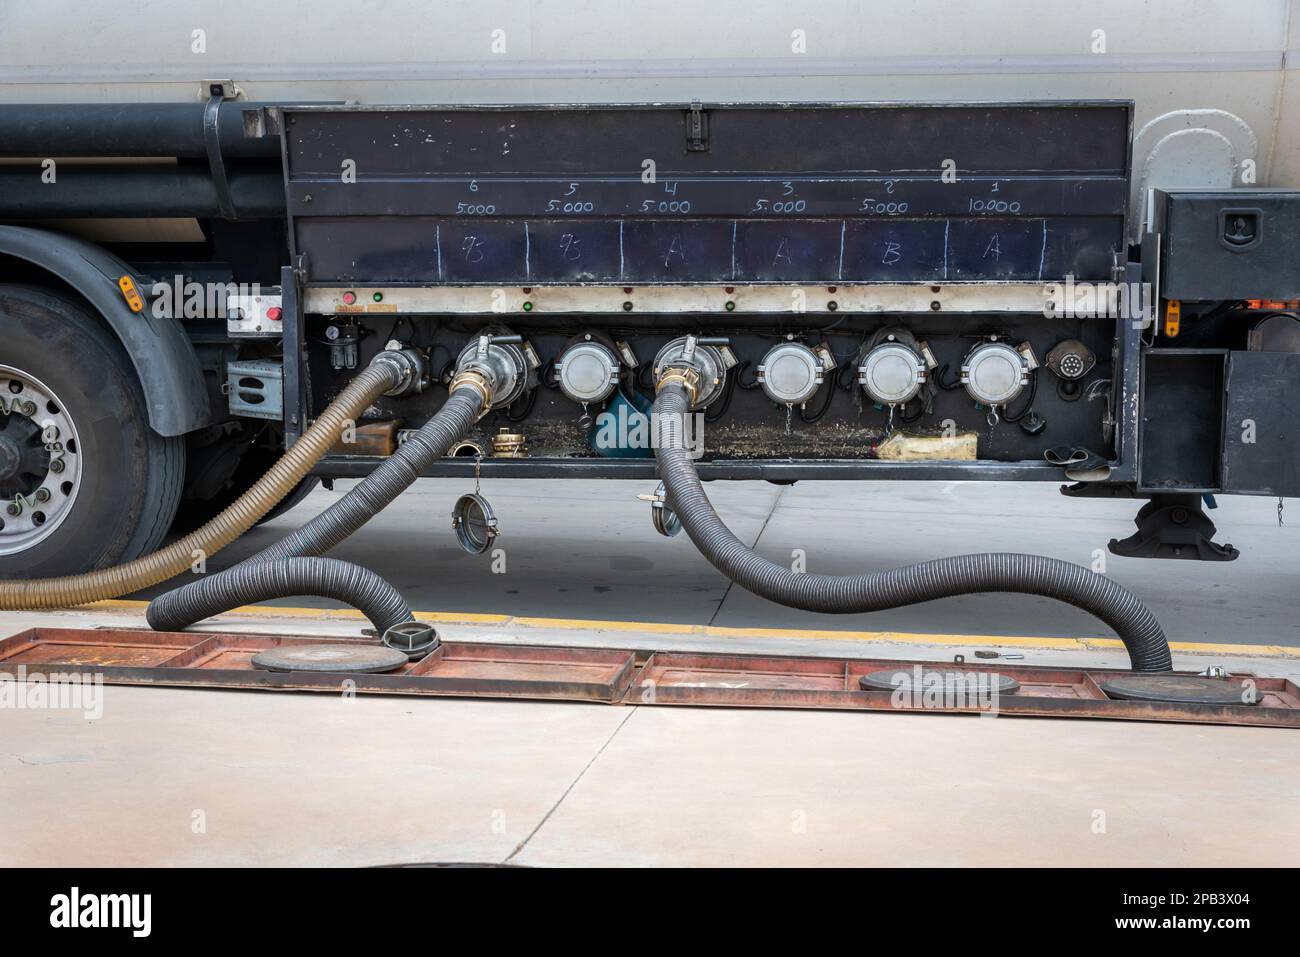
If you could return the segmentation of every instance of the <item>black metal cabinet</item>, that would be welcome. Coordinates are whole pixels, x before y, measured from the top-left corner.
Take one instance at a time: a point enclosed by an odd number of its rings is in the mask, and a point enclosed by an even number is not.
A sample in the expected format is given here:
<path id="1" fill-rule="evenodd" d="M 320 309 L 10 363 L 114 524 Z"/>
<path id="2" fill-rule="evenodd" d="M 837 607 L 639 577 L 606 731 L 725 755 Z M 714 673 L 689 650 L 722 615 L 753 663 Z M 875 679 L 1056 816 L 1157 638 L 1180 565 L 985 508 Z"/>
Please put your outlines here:
<path id="1" fill-rule="evenodd" d="M 1201 301 L 1253 298 L 1286 299 L 1300 298 L 1300 191 L 1245 188 L 1226 190 L 1182 190 L 1156 191 L 1156 229 L 1162 233 L 1161 295 L 1169 299 Z"/>
<path id="2" fill-rule="evenodd" d="M 1300 353 L 1181 349 L 1154 349 L 1144 354 L 1140 427 L 1139 490 L 1146 492 L 1205 492 L 1289 496 L 1300 495 Z"/>

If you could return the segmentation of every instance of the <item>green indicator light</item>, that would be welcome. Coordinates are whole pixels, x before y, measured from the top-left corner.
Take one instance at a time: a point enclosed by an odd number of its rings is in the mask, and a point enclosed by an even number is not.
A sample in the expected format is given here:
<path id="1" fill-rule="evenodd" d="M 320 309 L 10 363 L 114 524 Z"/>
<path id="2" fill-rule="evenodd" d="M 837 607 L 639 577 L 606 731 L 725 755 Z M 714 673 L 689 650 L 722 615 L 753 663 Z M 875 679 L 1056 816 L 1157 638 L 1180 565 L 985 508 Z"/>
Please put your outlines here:
<path id="1" fill-rule="evenodd" d="M 726 311 L 731 312 L 735 310 L 735 305 L 734 301 L 728 300 L 725 304 Z"/>
<path id="2" fill-rule="evenodd" d="M 531 312 L 533 308 L 533 303 L 530 301 L 525 301 L 522 308 L 526 312 Z"/>
<path id="3" fill-rule="evenodd" d="M 381 302 L 383 299 L 383 293 L 377 291 L 373 293 L 373 301 L 377 302 Z"/>

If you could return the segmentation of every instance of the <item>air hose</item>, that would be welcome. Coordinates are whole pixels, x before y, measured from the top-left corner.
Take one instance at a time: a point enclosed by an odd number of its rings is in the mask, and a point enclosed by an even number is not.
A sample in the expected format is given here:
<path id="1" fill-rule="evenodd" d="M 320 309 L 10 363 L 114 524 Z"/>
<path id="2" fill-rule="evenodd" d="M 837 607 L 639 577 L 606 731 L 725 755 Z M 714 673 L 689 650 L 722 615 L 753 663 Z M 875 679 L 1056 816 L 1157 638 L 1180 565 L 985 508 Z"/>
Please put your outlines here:
<path id="1" fill-rule="evenodd" d="M 410 612 L 392 585 L 374 573 L 348 579 L 351 590 L 345 593 L 336 590 L 340 565 L 361 572 L 366 570 L 337 561 L 298 565 L 311 556 L 319 556 L 349 537 L 408 488 L 431 462 L 443 456 L 464 437 L 489 405 L 481 378 L 470 381 L 458 378 L 442 408 L 404 441 L 397 451 L 326 511 L 280 541 L 232 567 L 159 596 L 150 602 L 145 617 L 155 630 L 176 630 L 253 600 L 306 594 L 337 598 L 364 611 L 382 635 L 388 625 L 381 626 L 367 608 L 386 604 L 389 593 L 400 603 L 406 617 L 388 624 L 410 620 Z M 292 583 L 294 590 L 274 594 L 264 591 L 272 583 Z"/>
<path id="2" fill-rule="evenodd" d="M 76 575 L 42 579 L 0 581 L 0 610 L 59 608 L 119 597 L 165 580 L 188 569 L 199 557 L 206 560 L 239 537 L 295 488 L 340 437 L 345 427 L 364 413 L 365 409 L 381 396 L 404 387 L 411 377 L 411 365 L 400 352 L 382 352 L 370 366 L 356 376 L 266 474 L 235 502 L 198 530 L 151 554 L 120 565 Z"/>
<path id="3" fill-rule="evenodd" d="M 846 614 L 884 610 L 957 595 L 990 592 L 1017 592 L 1053 598 L 1091 613 L 1115 630 L 1126 647 L 1134 671 L 1159 672 L 1173 668 L 1166 637 L 1152 613 L 1137 597 L 1109 579 L 1082 566 L 1041 556 L 1010 553 L 987 553 L 955 556 L 865 575 L 838 576 L 795 573 L 756 554 L 730 531 L 710 504 L 683 440 L 683 421 L 694 405 L 693 389 L 699 378 L 692 368 L 668 368 L 661 376 L 654 408 L 659 440 L 654 453 L 671 507 L 694 544 L 709 561 L 733 582 L 770 601 L 809 611 Z"/>

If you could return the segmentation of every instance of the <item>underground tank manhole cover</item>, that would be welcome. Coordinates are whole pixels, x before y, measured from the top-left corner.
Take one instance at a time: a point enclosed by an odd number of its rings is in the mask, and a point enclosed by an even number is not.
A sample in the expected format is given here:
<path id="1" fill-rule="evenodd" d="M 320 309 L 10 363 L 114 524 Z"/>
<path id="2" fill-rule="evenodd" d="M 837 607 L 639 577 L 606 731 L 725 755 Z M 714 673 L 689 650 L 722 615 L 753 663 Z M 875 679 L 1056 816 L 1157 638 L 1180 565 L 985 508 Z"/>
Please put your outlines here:
<path id="1" fill-rule="evenodd" d="M 253 667 L 276 672 L 358 673 L 373 673 L 390 671 L 409 663 L 407 654 L 388 647 L 378 646 L 345 646 L 324 644 L 273 648 L 258 653 L 252 657 Z"/>
<path id="2" fill-rule="evenodd" d="M 893 668 L 864 674 L 859 680 L 859 688 L 868 691 L 893 691 L 898 690 L 923 692 L 929 689 L 940 689 L 950 693 L 959 691 L 983 695 L 995 691 L 1000 694 L 1013 694 L 1019 690 L 1021 684 L 1009 676 L 983 671 L 968 671 L 928 668 L 919 669 L 907 668 Z"/>
<path id="3" fill-rule="evenodd" d="M 1257 703 L 1258 695 L 1253 685 L 1236 678 L 1218 678 L 1187 675 L 1145 675 L 1136 674 L 1112 677 L 1098 682 L 1101 688 L 1109 697 L 1139 701 L 1212 705 L 1249 705 Z"/>

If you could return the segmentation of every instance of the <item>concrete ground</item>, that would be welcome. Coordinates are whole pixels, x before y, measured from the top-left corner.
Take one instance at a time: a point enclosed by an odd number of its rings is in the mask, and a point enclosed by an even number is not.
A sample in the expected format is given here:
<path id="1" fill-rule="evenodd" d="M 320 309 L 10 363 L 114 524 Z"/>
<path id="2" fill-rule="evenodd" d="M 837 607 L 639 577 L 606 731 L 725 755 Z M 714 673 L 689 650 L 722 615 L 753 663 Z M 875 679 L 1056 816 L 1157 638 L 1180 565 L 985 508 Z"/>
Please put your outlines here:
<path id="1" fill-rule="evenodd" d="M 97 721 L 74 711 L 0 709 L 0 864 L 121 865 L 145 864 L 308 865 L 464 862 L 536 865 L 980 864 L 1146 866 L 1300 864 L 1300 772 L 1293 730 L 1004 717 L 708 709 L 112 687 Z M 1053 603 L 1011 596 L 949 600 L 878 615 L 829 619 L 772 606 L 726 584 L 683 539 L 663 540 L 650 529 L 641 483 L 484 482 L 502 520 L 506 571 L 493 575 L 488 557 L 465 557 L 452 541 L 448 512 L 465 483 L 430 480 L 333 553 L 385 573 L 450 639 L 946 660 L 984 646 L 1023 655 L 1026 664 L 1121 666 L 1124 652 L 1095 622 Z M 1089 564 L 1110 537 L 1128 534 L 1134 503 L 1062 500 L 1052 487 L 951 484 L 715 485 L 709 489 L 738 533 L 776 561 L 802 548 L 810 571 L 847 572 L 979 549 L 1031 550 Z M 1147 599 L 1170 632 L 1178 668 L 1226 667 L 1300 678 L 1294 573 L 1300 521 L 1278 528 L 1274 501 L 1227 499 L 1215 514 L 1222 536 L 1244 551 L 1237 563 L 1134 562 L 1107 556 L 1106 572 Z M 361 620 L 298 598 L 274 608 L 239 611 L 203 628 L 355 636 Z M 37 623 L 91 626 L 140 624 L 142 607 L 123 602 L 66 612 L 0 614 L 0 638 Z M 325 507 L 339 493 L 319 492 L 301 507 L 213 559 L 212 569 L 245 556 Z"/>

